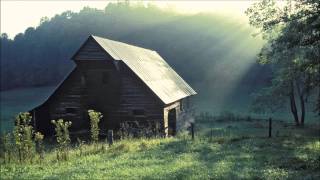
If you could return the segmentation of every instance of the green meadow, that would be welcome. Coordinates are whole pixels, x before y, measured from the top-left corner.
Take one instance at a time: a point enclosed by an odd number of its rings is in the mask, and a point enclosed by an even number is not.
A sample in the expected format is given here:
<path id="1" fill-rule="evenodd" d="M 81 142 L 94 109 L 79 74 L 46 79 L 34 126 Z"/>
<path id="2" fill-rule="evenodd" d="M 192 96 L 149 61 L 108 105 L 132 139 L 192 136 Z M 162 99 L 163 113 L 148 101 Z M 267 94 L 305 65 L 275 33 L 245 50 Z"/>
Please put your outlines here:
<path id="1" fill-rule="evenodd" d="M 216 117 L 206 116 L 197 116 L 195 137 L 194 141 L 188 132 L 181 132 L 177 137 L 161 138 L 144 138 L 119 140 L 109 147 L 103 140 L 98 144 L 93 145 L 86 143 L 80 146 L 76 142 L 72 145 L 68 161 L 56 161 L 56 149 L 48 145 L 43 160 L 39 162 L 39 157 L 35 157 L 32 163 L 21 163 L 17 162 L 4 164 L 2 159 L 0 171 L 2 179 L 320 179 L 320 128 L 318 124 L 309 124 L 302 128 L 298 128 L 285 121 L 275 120 L 273 124 L 272 138 L 268 138 L 268 121 L 253 119 L 249 117 L 225 116 Z"/>

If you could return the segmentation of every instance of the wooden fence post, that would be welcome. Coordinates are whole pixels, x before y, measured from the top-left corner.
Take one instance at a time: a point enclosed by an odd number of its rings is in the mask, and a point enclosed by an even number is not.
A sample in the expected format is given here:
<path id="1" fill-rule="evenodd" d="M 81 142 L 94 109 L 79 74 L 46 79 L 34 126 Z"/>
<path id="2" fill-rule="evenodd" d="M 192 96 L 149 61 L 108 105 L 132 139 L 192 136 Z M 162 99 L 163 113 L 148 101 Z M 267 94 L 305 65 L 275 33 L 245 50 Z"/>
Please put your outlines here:
<path id="1" fill-rule="evenodd" d="M 191 123 L 191 132 L 192 140 L 194 140 L 194 123 Z"/>
<path id="2" fill-rule="evenodd" d="M 107 138 L 109 146 L 111 146 L 113 143 L 113 130 L 108 130 Z"/>
<path id="3" fill-rule="evenodd" d="M 273 137 L 272 136 L 272 118 L 269 118 L 269 138 Z"/>

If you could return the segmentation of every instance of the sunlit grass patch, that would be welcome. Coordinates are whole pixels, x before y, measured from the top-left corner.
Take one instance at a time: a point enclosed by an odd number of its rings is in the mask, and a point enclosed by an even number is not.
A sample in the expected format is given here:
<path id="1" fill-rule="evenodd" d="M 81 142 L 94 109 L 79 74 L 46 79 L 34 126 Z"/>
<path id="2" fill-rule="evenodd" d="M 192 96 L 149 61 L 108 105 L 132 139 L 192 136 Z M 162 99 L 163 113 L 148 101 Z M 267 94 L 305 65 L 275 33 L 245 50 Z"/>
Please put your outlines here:
<path id="1" fill-rule="evenodd" d="M 215 122 L 204 124 L 199 124 L 194 141 L 188 132 L 184 132 L 175 137 L 163 138 L 129 138 L 116 141 L 111 147 L 103 141 L 95 144 L 83 144 L 81 154 L 77 143 L 70 148 L 70 159 L 65 162 L 57 162 L 55 150 L 47 150 L 42 164 L 37 163 L 29 164 L 12 163 L 8 164 L 2 164 L 0 168 L 1 178 L 6 179 L 18 179 L 22 177 L 29 179 L 131 179 L 302 179 L 306 177 L 316 179 L 320 178 L 319 138 L 312 133 L 307 133 L 308 129 L 281 129 L 281 125 L 274 124 L 282 133 L 269 139 L 264 128 L 255 128 L 254 122 L 241 121 L 231 122 Z M 219 131 L 211 137 L 211 129 Z"/>
<path id="2" fill-rule="evenodd" d="M 277 179 L 288 179 L 289 175 L 287 171 L 283 169 L 277 168 L 272 168 L 270 167 L 263 170 L 263 177 L 266 179 L 274 180 Z"/>
<path id="3" fill-rule="evenodd" d="M 304 147 L 309 150 L 319 154 L 320 157 L 320 140 L 318 140 L 320 139 L 316 140 L 312 142 L 308 142 Z"/>

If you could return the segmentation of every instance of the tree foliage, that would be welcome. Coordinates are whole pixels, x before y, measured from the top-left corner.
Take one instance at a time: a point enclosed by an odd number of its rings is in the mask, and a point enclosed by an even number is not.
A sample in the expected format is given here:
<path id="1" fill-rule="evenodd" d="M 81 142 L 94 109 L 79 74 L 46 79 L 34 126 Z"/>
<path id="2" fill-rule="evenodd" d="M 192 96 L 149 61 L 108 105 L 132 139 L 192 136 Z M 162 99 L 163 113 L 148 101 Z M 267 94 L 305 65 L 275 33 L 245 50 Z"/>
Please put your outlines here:
<path id="1" fill-rule="evenodd" d="M 320 81 L 319 77 L 320 61 L 320 5 L 319 1 L 311 0 L 286 1 L 286 4 L 282 7 L 278 5 L 275 0 L 264 0 L 256 3 L 245 12 L 249 16 L 250 24 L 259 29 L 263 37 L 268 42 L 261 50 L 258 61 L 262 64 L 271 64 L 273 67 L 273 82 L 269 88 L 264 89 L 264 92 L 257 95 L 256 102 L 266 102 L 266 101 L 283 104 L 283 98 L 288 96 L 291 110 L 297 125 L 304 124 L 305 114 L 305 103 L 309 97 L 318 91 L 318 97 L 317 102 L 314 102 L 316 111 L 320 112 L 320 94 L 319 89 Z M 266 100 L 263 100 L 265 94 L 270 97 Z M 299 102 L 299 106 L 296 105 L 297 98 Z M 300 107 L 300 117 L 297 108 Z"/>

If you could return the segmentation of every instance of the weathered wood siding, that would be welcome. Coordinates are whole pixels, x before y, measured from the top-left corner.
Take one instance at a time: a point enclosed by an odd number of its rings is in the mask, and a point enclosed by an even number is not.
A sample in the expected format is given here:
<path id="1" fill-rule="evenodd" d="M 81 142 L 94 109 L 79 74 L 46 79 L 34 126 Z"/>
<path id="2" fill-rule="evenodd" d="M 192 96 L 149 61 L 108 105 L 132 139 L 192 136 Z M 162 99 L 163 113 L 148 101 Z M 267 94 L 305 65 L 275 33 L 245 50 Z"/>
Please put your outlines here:
<path id="1" fill-rule="evenodd" d="M 104 131 L 108 129 L 118 129 L 121 123 L 127 121 L 152 121 L 162 123 L 163 119 L 163 104 L 159 99 L 126 65 L 119 62 L 119 69 L 118 71 L 111 60 L 102 62 L 94 61 L 84 61 L 78 62 L 78 67 L 82 70 L 85 75 L 85 80 L 88 92 L 87 107 L 98 111 L 102 112 L 104 116 L 103 120 L 100 124 L 101 129 Z M 108 72 L 109 81 L 105 84 L 103 83 L 102 74 Z M 143 115 L 135 115 L 134 113 L 136 110 L 145 112 Z"/>
<path id="2" fill-rule="evenodd" d="M 84 104 L 87 110 L 92 109 L 100 112 L 103 114 L 103 118 L 99 124 L 100 128 L 103 132 L 101 133 L 106 133 L 106 129 L 111 129 L 111 124 L 110 124 L 112 120 L 110 116 L 114 110 L 119 104 L 119 100 L 120 92 L 119 94 L 120 87 L 120 83 L 119 73 L 114 66 L 112 61 L 82 61 L 77 63 L 78 67 L 81 71 L 83 75 L 86 88 L 87 92 L 87 98 Z"/>
<path id="3" fill-rule="evenodd" d="M 56 120 L 60 118 L 67 120 L 72 122 L 71 130 L 82 130 L 87 129 L 89 124 L 86 117 L 86 109 L 85 102 L 87 97 L 86 88 L 81 82 L 81 73 L 77 67 L 63 83 L 62 86 L 58 90 L 54 97 L 50 99 L 51 101 L 49 105 L 50 119 L 54 119 Z"/>
<path id="4" fill-rule="evenodd" d="M 103 118 L 99 125 L 102 133 L 106 133 L 107 129 L 118 129 L 121 123 L 127 121 L 154 122 L 158 122 L 165 128 L 164 115 L 164 104 L 142 80 L 126 65 L 121 61 L 115 60 L 102 49 L 94 40 L 89 38 L 78 53 L 74 57 L 77 66 L 73 72 L 69 75 L 49 99 L 42 105 L 35 110 L 37 128 L 42 130 L 46 134 L 53 134 L 53 126 L 50 122 L 51 119 L 57 119 L 62 118 L 66 120 L 72 121 L 71 131 L 78 131 L 83 130 L 88 131 L 90 127 L 87 110 L 92 109 L 103 113 Z"/>
<path id="5" fill-rule="evenodd" d="M 111 113 L 112 121 L 116 122 L 121 121 L 143 121 L 156 122 L 163 123 L 163 104 L 157 96 L 143 83 L 141 79 L 134 74 L 124 63 L 120 63 L 120 78 L 121 84 L 119 92 L 120 92 L 119 106 Z M 143 112 L 143 114 L 139 115 L 135 114 L 136 111 Z"/>
<path id="6" fill-rule="evenodd" d="M 141 121 L 157 121 L 161 123 L 163 122 L 163 105 L 160 100 L 123 62 L 115 60 L 100 47 L 94 40 L 89 38 L 87 42 L 82 46 L 80 51 L 75 55 L 74 59 L 78 66 L 85 75 L 86 82 L 88 93 L 88 99 L 87 101 L 88 107 L 94 109 L 103 113 L 104 117 L 103 122 L 100 123 L 101 129 L 115 129 L 119 128 L 120 123 L 126 121 L 132 121 L 136 120 Z M 107 73 L 109 77 L 108 79 L 108 83 L 103 83 L 102 74 Z M 144 112 L 144 115 L 140 115 L 138 116 L 133 113 L 138 110 Z"/>
<path id="7" fill-rule="evenodd" d="M 35 116 L 34 118 L 37 129 L 45 134 L 50 134 L 51 136 L 54 132 L 54 127 L 50 120 L 56 120 L 61 118 L 67 121 L 72 121 L 71 131 L 76 131 L 86 129 L 88 128 L 88 123 L 86 117 L 86 109 L 85 105 L 86 95 L 86 88 L 81 82 L 81 73 L 79 69 L 75 68 L 64 81 L 60 85 L 48 99 L 45 103 L 38 107 L 32 112 Z"/>
<path id="8" fill-rule="evenodd" d="M 82 46 L 78 52 L 74 55 L 73 59 L 78 60 L 83 60 L 87 61 L 90 60 L 105 60 L 110 58 L 110 57 L 95 41 L 91 36 Z"/>

